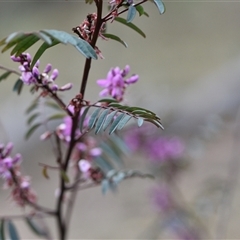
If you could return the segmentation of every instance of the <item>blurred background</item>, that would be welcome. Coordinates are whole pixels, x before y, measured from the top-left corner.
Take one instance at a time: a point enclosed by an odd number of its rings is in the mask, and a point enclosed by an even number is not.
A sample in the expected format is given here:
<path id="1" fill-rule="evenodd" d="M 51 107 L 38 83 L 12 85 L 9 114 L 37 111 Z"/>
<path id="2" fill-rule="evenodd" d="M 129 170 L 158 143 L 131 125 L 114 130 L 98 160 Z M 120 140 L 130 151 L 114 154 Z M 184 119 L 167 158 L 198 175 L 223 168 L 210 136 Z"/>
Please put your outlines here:
<path id="1" fill-rule="evenodd" d="M 111 67 L 118 66 L 122 69 L 128 63 L 131 67 L 131 73 L 136 73 L 140 75 L 139 83 L 127 90 L 127 100 L 130 104 L 148 108 L 160 114 L 165 131 L 159 131 L 159 138 L 164 137 L 168 138 L 177 137 L 184 146 L 184 152 L 179 161 L 183 161 L 174 177 L 174 188 L 168 178 L 152 180 L 135 179 L 122 182 L 116 194 L 109 193 L 103 197 L 100 188 L 91 189 L 80 192 L 72 220 L 69 239 L 78 239 L 218 239 L 240 239 L 239 223 L 240 217 L 240 192 L 238 187 L 240 130 L 240 33 L 239 29 L 240 15 L 240 3 L 236 1 L 175 1 L 165 0 L 166 12 L 160 16 L 154 4 L 150 2 L 144 4 L 145 10 L 151 17 L 136 17 L 133 22 L 146 33 L 146 39 L 117 22 L 107 25 L 107 32 L 116 34 L 128 43 L 127 49 L 116 42 L 99 40 L 97 45 L 106 59 L 93 62 L 86 94 L 86 100 L 97 100 L 100 89 L 96 84 L 97 79 L 104 78 Z M 53 206 L 55 201 L 54 192 L 58 185 L 57 174 L 51 173 L 49 181 L 43 178 L 38 163 L 44 160 L 50 163 L 54 161 L 51 155 L 51 146 L 46 142 L 40 142 L 38 134 L 34 134 L 29 141 L 25 141 L 23 136 L 27 129 L 25 111 L 33 97 L 25 87 L 20 97 L 11 91 L 16 79 L 12 77 L 1 83 L 0 94 L 1 98 L 0 111 L 0 142 L 14 141 L 15 146 L 14 151 L 22 153 L 24 161 L 23 165 L 25 173 L 31 175 L 33 184 L 38 193 L 40 203 L 47 206 Z M 71 33 L 71 29 L 81 23 L 87 14 L 95 11 L 94 5 L 86 5 L 80 1 L 0 1 L 0 39 L 16 31 L 31 31 L 43 29 L 57 29 Z M 57 79 L 63 83 L 71 82 L 75 88 L 63 95 L 67 103 L 78 91 L 84 59 L 73 47 L 60 45 L 44 53 L 41 62 L 42 69 L 49 62 L 59 70 L 61 76 Z M 126 167 L 149 172 L 156 167 L 147 155 L 135 154 L 125 159 Z M 172 203 L 170 212 L 158 204 L 162 200 L 152 201 L 152 193 L 163 196 L 158 186 L 170 188 Z M 9 203 L 6 191 L 0 190 L 0 215 L 19 213 L 20 211 Z M 9 60 L 9 52 L 0 55 L 0 64 L 10 68 L 18 68 L 17 64 Z M 27 230 L 24 224 L 18 221 L 21 237 L 25 239 L 37 238 Z M 181 212 L 177 220 L 187 222 L 179 231 L 179 223 L 173 222 L 169 215 Z M 50 227 L 54 228 L 56 222 L 49 220 Z M 30 52 L 34 53 L 37 48 L 32 47 Z M 161 175 L 160 171 L 156 175 Z"/>

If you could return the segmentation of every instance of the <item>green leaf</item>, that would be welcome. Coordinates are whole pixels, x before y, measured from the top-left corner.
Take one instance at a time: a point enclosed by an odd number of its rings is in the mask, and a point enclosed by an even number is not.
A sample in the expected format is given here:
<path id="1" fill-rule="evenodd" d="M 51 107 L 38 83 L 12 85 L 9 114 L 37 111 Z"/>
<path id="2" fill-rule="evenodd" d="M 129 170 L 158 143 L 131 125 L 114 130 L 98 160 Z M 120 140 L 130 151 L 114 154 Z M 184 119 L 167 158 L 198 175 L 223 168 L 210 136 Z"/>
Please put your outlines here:
<path id="1" fill-rule="evenodd" d="M 132 117 L 133 116 L 127 115 L 126 115 L 118 125 L 117 130 L 121 130 L 127 123 Z"/>
<path id="2" fill-rule="evenodd" d="M 92 129 L 94 126 L 97 119 L 97 117 L 99 113 L 101 110 L 101 108 L 97 108 L 92 114 L 89 121 L 88 125 L 89 129 Z"/>
<path id="3" fill-rule="evenodd" d="M 64 113 L 57 113 L 59 114 L 55 114 L 47 118 L 47 121 L 55 120 L 62 119 L 67 115 Z"/>
<path id="4" fill-rule="evenodd" d="M 8 230 L 10 239 L 13 240 L 17 240 L 21 239 L 19 237 L 19 235 L 15 226 L 11 220 L 8 220 L 7 224 L 8 226 Z"/>
<path id="5" fill-rule="evenodd" d="M 23 83 L 21 79 L 18 79 L 15 83 L 13 87 L 13 91 L 17 92 L 18 94 L 19 96 L 21 92 L 23 87 Z"/>
<path id="6" fill-rule="evenodd" d="M 144 119 L 140 117 L 141 118 L 138 118 L 137 122 L 139 127 L 141 127 L 144 122 Z"/>
<path id="7" fill-rule="evenodd" d="M 29 126 L 40 114 L 41 113 L 36 113 L 32 115 L 28 118 L 27 123 Z"/>
<path id="8" fill-rule="evenodd" d="M 58 40 L 53 40 L 51 45 L 49 45 L 49 44 L 45 42 L 40 46 L 38 50 L 34 56 L 31 64 L 31 69 L 34 66 L 37 61 L 47 49 L 56 45 L 60 43 Z"/>
<path id="9" fill-rule="evenodd" d="M 4 79 L 8 78 L 8 76 L 13 72 L 10 71 L 8 71 L 6 72 L 0 76 L 0 81 L 4 80 Z"/>
<path id="10" fill-rule="evenodd" d="M 38 99 L 36 100 L 34 100 L 28 108 L 27 107 L 26 114 L 28 114 L 34 110 L 38 105 Z"/>
<path id="11" fill-rule="evenodd" d="M 165 12 L 165 7 L 162 1 L 160 0 L 153 0 L 157 7 L 161 15 L 162 14 Z"/>
<path id="12" fill-rule="evenodd" d="M 61 110 L 62 111 L 63 110 L 57 103 L 48 101 L 44 103 L 46 104 L 45 105 L 52 108 L 56 110 Z"/>
<path id="13" fill-rule="evenodd" d="M 69 178 L 67 174 L 64 170 L 61 170 L 61 176 L 65 183 L 69 183 L 70 182 Z"/>
<path id="14" fill-rule="evenodd" d="M 135 25 L 133 23 L 129 23 L 124 19 L 120 17 L 116 17 L 115 20 L 116 21 L 121 23 L 129 27 L 134 30 L 138 33 L 145 38 L 146 36 L 144 32 Z"/>
<path id="15" fill-rule="evenodd" d="M 127 23 L 128 23 L 132 22 L 136 15 L 137 10 L 136 9 L 134 5 L 130 5 L 128 9 L 127 20 L 126 18 Z"/>
<path id="16" fill-rule="evenodd" d="M 5 220 L 3 219 L 1 219 L 0 228 L 0 240 L 5 240 Z"/>
<path id="17" fill-rule="evenodd" d="M 113 34 L 105 33 L 103 33 L 103 36 L 110 39 L 114 40 L 122 44 L 127 48 L 128 46 L 126 42 L 121 39 L 117 36 Z"/>
<path id="18" fill-rule="evenodd" d="M 86 41 L 82 39 L 68 33 L 63 31 L 55 30 L 41 30 L 43 31 L 40 31 L 48 34 L 60 42 L 66 44 L 68 43 L 72 45 L 86 57 L 86 58 L 90 58 L 97 59 L 97 56 L 95 51 L 90 44 Z"/>
<path id="19" fill-rule="evenodd" d="M 83 131 L 84 121 L 88 112 L 90 108 L 90 106 L 85 108 L 83 113 L 80 117 L 79 126 L 81 134 Z"/>
<path id="20" fill-rule="evenodd" d="M 36 223 L 38 222 L 35 222 L 33 218 L 27 217 L 26 216 L 25 221 L 28 226 L 32 231 L 34 233 L 38 236 L 42 237 L 46 237 L 48 234 L 43 230 L 45 229 L 42 229 L 38 226 L 40 225 Z"/>
<path id="21" fill-rule="evenodd" d="M 109 112 L 109 109 L 105 109 L 100 115 L 96 123 L 95 130 L 95 134 L 99 133 L 99 132 L 101 129 L 107 116 Z"/>
<path id="22" fill-rule="evenodd" d="M 6 39 L 8 38 L 3 38 L 5 39 L 0 40 L 0 46 L 7 44 L 6 43 Z"/>
<path id="23" fill-rule="evenodd" d="M 141 6 L 143 5 L 138 5 L 136 6 L 135 7 L 135 8 L 139 14 L 139 16 L 142 16 L 144 13 L 145 12 L 143 7 Z"/>
<path id="24" fill-rule="evenodd" d="M 117 128 L 121 121 L 125 115 L 125 113 L 120 113 L 113 122 L 109 129 L 109 134 L 112 134 Z"/>
<path id="25" fill-rule="evenodd" d="M 155 120 L 149 119 L 144 119 L 145 121 L 153 123 L 155 125 L 163 130 L 164 130 L 164 129 L 163 125 L 159 122 Z"/>
<path id="26" fill-rule="evenodd" d="M 103 125 L 102 129 L 105 131 L 110 124 L 115 115 L 118 111 L 117 110 L 112 112 L 111 112 L 107 117 Z"/>
<path id="27" fill-rule="evenodd" d="M 29 139 L 32 134 L 36 131 L 39 126 L 41 126 L 41 123 L 37 123 L 35 124 L 29 129 L 25 135 L 25 139 Z"/>
<path id="28" fill-rule="evenodd" d="M 7 45 L 3 48 L 1 52 L 3 53 L 12 47 L 20 41 L 26 37 L 27 36 L 23 33 L 14 33 L 10 35 L 9 36 L 6 40 L 5 42 Z M 12 38 L 12 35 L 16 36 Z"/>
<path id="29" fill-rule="evenodd" d="M 97 102 L 104 102 L 109 103 L 116 102 L 114 103 L 119 102 L 117 100 L 113 99 L 102 99 Z"/>
<path id="30" fill-rule="evenodd" d="M 20 41 L 18 41 L 18 42 L 11 52 L 11 56 L 12 55 L 16 54 L 14 55 L 18 56 L 26 50 L 36 43 L 39 39 L 37 36 L 31 34 L 26 36 L 25 37 L 25 38 Z"/>

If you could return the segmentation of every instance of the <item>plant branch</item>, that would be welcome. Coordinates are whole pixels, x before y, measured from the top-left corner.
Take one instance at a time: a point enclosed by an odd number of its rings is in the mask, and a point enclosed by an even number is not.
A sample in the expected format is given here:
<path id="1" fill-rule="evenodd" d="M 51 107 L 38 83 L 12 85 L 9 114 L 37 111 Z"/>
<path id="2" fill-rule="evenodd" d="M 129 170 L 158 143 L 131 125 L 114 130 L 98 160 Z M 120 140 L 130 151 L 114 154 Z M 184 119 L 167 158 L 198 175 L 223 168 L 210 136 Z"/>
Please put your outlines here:
<path id="1" fill-rule="evenodd" d="M 0 65 L 0 69 L 2 69 L 10 72 L 15 74 L 19 76 L 21 76 L 21 74 L 17 71 L 11 69 Z"/>

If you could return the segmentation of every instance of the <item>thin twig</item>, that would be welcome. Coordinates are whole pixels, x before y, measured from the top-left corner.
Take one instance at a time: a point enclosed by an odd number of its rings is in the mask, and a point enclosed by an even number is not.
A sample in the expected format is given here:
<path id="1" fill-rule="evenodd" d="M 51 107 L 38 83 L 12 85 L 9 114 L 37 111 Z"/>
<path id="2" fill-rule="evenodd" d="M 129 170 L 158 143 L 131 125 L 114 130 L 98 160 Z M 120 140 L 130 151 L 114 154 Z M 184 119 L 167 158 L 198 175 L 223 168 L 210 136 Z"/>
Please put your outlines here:
<path id="1" fill-rule="evenodd" d="M 21 76 L 21 74 L 19 72 L 9 68 L 5 67 L 1 65 L 0 64 L 0 69 L 2 69 L 10 72 L 16 74 L 16 75 Z"/>

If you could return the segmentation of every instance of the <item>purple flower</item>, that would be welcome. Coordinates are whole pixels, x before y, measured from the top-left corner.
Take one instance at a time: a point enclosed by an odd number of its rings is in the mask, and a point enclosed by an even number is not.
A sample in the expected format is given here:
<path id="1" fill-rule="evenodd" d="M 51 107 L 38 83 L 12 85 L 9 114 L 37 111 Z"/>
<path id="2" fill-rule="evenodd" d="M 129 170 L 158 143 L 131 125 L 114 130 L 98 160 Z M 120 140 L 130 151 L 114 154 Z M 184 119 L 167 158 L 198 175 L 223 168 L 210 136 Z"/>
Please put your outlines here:
<path id="1" fill-rule="evenodd" d="M 122 70 L 118 67 L 112 68 L 108 73 L 106 79 L 100 79 L 96 81 L 99 86 L 105 88 L 100 92 L 100 96 L 103 96 L 110 95 L 114 98 L 119 101 L 122 101 L 125 91 L 127 85 L 132 84 L 138 81 L 139 77 L 138 75 L 134 75 L 127 79 L 124 79 L 128 73 L 129 73 L 130 69 L 129 65 L 126 65 L 124 69 Z"/>

